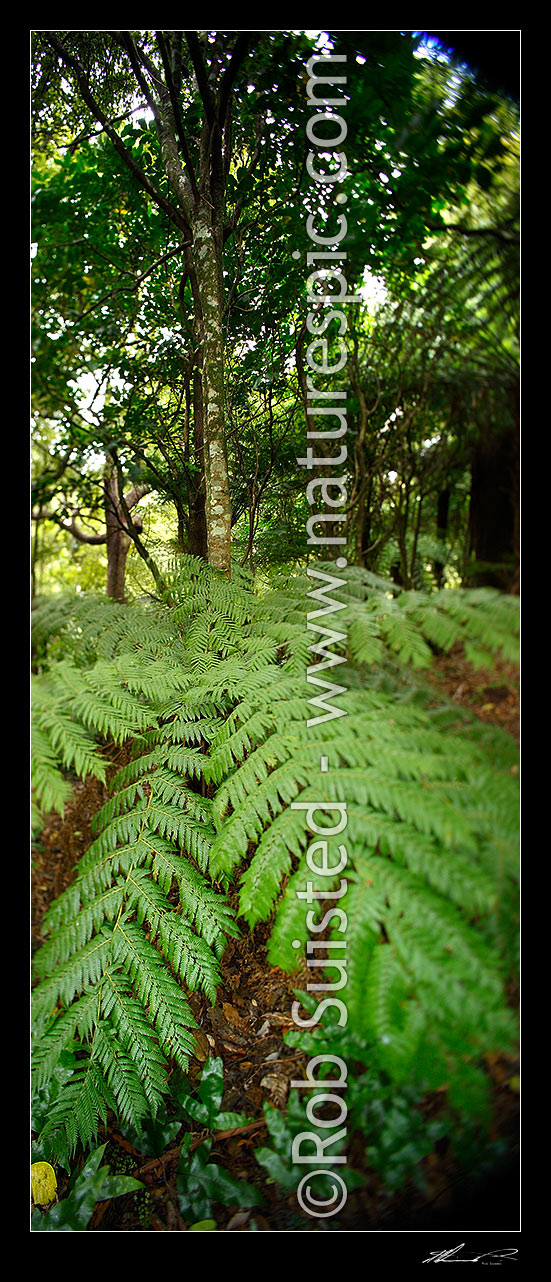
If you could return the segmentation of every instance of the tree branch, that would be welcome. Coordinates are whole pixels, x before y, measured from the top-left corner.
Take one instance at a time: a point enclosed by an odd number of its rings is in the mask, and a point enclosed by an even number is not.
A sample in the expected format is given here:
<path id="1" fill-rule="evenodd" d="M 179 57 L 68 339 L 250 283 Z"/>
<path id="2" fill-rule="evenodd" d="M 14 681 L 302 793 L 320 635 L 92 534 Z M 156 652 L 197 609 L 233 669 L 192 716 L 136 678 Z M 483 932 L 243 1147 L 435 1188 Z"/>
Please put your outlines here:
<path id="1" fill-rule="evenodd" d="M 151 95 L 150 87 L 142 71 L 137 51 L 130 32 L 128 31 L 113 31 L 111 33 L 117 41 L 125 50 L 129 58 L 135 77 L 149 108 L 154 116 L 157 116 L 158 108 L 157 104 Z"/>
<path id="2" fill-rule="evenodd" d="M 140 285 L 157 267 L 161 265 L 171 257 L 182 252 L 191 245 L 192 241 L 185 241 L 158 258 L 150 267 L 137 278 L 133 285 L 122 285 L 116 286 L 98 299 L 77 318 L 80 323 L 86 316 L 103 304 L 106 300 L 120 292 L 136 292 Z"/>
<path id="3" fill-rule="evenodd" d="M 427 219 L 427 226 L 430 231 L 435 233 L 456 232 L 468 237 L 492 237 L 507 245 L 514 244 L 517 238 L 512 235 L 508 235 L 499 228 L 489 226 L 477 227 L 468 227 L 463 224 L 445 223 L 446 224 L 434 223 Z"/>
<path id="4" fill-rule="evenodd" d="M 218 119 L 221 131 L 223 131 L 231 93 L 239 71 L 250 44 L 250 33 L 240 32 L 237 37 L 228 68 L 224 73 L 221 80 L 218 104 Z"/>
<path id="5" fill-rule="evenodd" d="M 161 595 L 165 593 L 166 586 L 159 570 L 154 560 L 141 541 L 139 531 L 131 516 L 127 499 L 124 494 L 122 469 L 115 447 L 108 451 L 116 468 L 118 484 L 118 498 L 126 523 L 126 532 L 133 541 L 139 554 L 147 565 L 154 579 L 157 589 Z"/>
<path id="6" fill-rule="evenodd" d="M 72 535 L 77 541 L 88 544 L 97 545 L 105 543 L 107 539 L 107 535 L 106 530 L 99 534 L 89 534 L 76 525 L 74 516 L 70 524 L 64 521 L 57 515 L 48 510 L 42 510 L 38 516 L 32 519 L 49 520 L 53 522 L 66 532 Z"/>
<path id="7" fill-rule="evenodd" d="M 174 116 L 176 131 L 194 198 L 197 203 L 199 199 L 199 191 L 190 152 L 184 130 L 176 88 L 174 82 L 166 43 L 163 32 L 157 31 L 156 36 L 163 63 L 167 87 Z"/>
<path id="8" fill-rule="evenodd" d="M 215 102 L 208 81 L 205 64 L 196 31 L 184 32 L 191 57 L 199 91 L 204 108 L 208 124 L 211 131 L 217 120 Z"/>
<path id="9" fill-rule="evenodd" d="M 125 146 L 122 140 L 105 115 L 92 93 L 84 70 L 76 58 L 67 51 L 55 33 L 49 32 L 46 37 L 63 62 L 74 74 L 83 100 L 109 137 L 115 149 L 140 186 L 154 203 L 158 206 L 179 229 L 189 235 L 189 228 L 183 214 L 176 208 L 170 202 L 141 169 Z"/>

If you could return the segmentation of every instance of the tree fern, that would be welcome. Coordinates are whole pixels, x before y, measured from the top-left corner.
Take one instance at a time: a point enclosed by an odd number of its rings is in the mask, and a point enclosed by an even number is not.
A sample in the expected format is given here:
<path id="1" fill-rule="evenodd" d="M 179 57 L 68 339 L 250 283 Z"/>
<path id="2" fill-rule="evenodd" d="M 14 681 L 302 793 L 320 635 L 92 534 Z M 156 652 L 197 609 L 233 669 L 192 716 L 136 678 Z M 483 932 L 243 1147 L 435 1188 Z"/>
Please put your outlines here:
<path id="1" fill-rule="evenodd" d="M 36 958 L 34 1071 L 38 1091 L 52 1099 L 43 1141 L 65 1160 L 78 1141 L 90 1145 L 111 1108 L 132 1126 L 159 1110 L 171 1058 L 184 1069 L 192 1052 L 194 1021 L 186 994 L 199 987 L 214 1002 L 225 940 L 238 929 L 222 892 L 237 887 L 239 915 L 248 926 L 271 919 L 269 960 L 293 973 L 301 957 L 312 960 L 304 897 L 313 878 L 319 891 L 338 889 L 341 877 L 315 879 L 307 864 L 307 805 L 346 806 L 346 957 L 342 992 L 352 1031 L 394 1079 L 448 1087 L 459 1101 L 476 1078 L 485 1053 L 512 1047 L 516 1028 L 504 996 L 516 939 L 516 754 L 512 742 L 414 685 L 383 674 L 431 665 L 435 647 L 447 648 L 459 640 L 481 646 L 486 654 L 514 654 L 518 632 L 518 604 L 491 591 L 407 594 L 363 571 L 347 571 L 334 592 L 338 623 L 323 635 L 323 580 L 301 575 L 273 591 L 256 588 L 244 573 L 231 582 L 217 578 L 201 563 L 186 558 L 170 572 L 167 602 L 121 609 L 86 602 L 38 620 L 44 664 L 35 709 L 38 792 L 43 806 L 64 804 L 67 768 L 105 778 L 104 740 L 127 744 L 127 756 L 95 821 L 95 840 L 80 860 L 74 882 L 52 906 L 44 922 L 45 941 Z M 312 721 L 308 669 L 332 652 L 331 632 L 337 632 L 346 663 L 340 667 L 342 718 Z M 313 981 L 331 974 L 331 939 L 339 943 L 338 929 L 316 956 Z M 73 1072 L 59 1075 L 67 1056 L 73 1056 Z"/>
<path id="2" fill-rule="evenodd" d="M 75 883 L 56 901 L 44 924 L 49 937 L 35 959 L 39 983 L 34 994 L 37 1045 L 34 1060 L 38 1088 L 48 1086 L 64 1049 L 79 1045 L 78 1085 L 64 1091 L 49 1116 L 43 1140 L 63 1159 L 78 1140 L 92 1142 L 107 1107 L 115 1108 L 121 1118 L 135 1126 L 141 1117 L 155 1114 L 166 1086 L 169 1056 L 186 1069 L 192 1049 L 195 1023 L 185 993 L 200 987 L 213 1002 L 219 977 L 219 959 L 227 936 L 237 932 L 228 908 L 207 882 L 192 857 L 203 858 L 209 838 L 208 820 L 201 825 L 196 812 L 186 814 L 188 790 L 183 782 L 179 804 L 168 804 L 157 784 L 154 763 L 149 772 L 112 799 L 120 804 L 107 803 L 98 819 L 99 834 L 81 861 Z"/>

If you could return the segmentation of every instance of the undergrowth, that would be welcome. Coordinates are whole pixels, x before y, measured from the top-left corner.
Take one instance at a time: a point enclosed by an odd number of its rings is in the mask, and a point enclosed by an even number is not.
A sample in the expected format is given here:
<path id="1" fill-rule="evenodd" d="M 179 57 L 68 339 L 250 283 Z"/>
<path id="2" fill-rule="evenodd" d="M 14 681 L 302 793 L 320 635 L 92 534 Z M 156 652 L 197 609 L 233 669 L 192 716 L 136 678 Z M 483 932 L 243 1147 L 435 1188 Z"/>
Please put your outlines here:
<path id="1" fill-rule="evenodd" d="M 138 1128 L 163 1113 L 170 1064 L 185 1072 L 194 1049 L 195 1023 L 188 996 L 200 988 L 214 1004 L 226 940 L 261 921 L 271 921 L 268 962 L 294 974 L 312 937 L 326 942 L 325 983 L 335 974 L 331 942 L 347 941 L 338 994 L 347 1021 L 325 1029 L 391 1093 L 442 1091 L 456 1117 L 485 1122 L 489 1105 L 485 1056 L 514 1051 L 518 1029 L 506 993 L 517 972 L 517 750 L 505 734 L 477 722 L 424 688 L 422 676 L 436 649 L 447 650 L 460 639 L 471 662 L 489 664 L 496 655 L 515 660 L 518 647 L 518 601 L 488 589 L 408 592 L 354 568 L 336 578 L 328 565 L 260 589 L 240 571 L 227 583 L 191 557 L 174 564 L 167 601 L 120 606 L 98 598 L 53 598 L 34 610 L 33 777 L 37 829 L 50 809 L 63 813 L 74 776 L 106 778 L 105 742 L 127 745 L 129 759 L 110 782 L 109 798 L 95 817 L 95 840 L 79 861 L 73 883 L 51 906 L 44 923 L 44 945 L 36 952 L 33 1003 L 35 1122 L 42 1153 L 68 1166 L 77 1146 L 92 1147 L 110 1109 L 125 1126 Z M 313 805 L 346 809 L 346 887 L 334 910 L 343 874 L 312 880 L 305 816 Z M 302 993 L 296 1017 L 307 1023 L 314 999 Z M 227 896 L 238 887 L 238 913 L 231 913 Z"/>

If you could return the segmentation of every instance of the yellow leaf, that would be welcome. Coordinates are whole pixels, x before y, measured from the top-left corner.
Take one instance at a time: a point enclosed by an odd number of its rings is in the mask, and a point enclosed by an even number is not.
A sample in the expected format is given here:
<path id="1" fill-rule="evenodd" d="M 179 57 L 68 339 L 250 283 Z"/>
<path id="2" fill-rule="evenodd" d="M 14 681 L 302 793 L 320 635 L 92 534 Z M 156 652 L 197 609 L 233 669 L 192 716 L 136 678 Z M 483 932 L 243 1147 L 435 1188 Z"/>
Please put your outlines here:
<path id="1" fill-rule="evenodd" d="M 195 1055 L 200 1062 L 204 1062 L 207 1058 L 209 1054 L 209 1044 L 207 1036 L 201 1029 L 194 1030 L 194 1032 L 196 1046 Z"/>
<path id="2" fill-rule="evenodd" d="M 45 1162 L 37 1162 L 31 1165 L 31 1188 L 32 1198 L 35 1204 L 45 1206 L 55 1199 L 57 1188 L 57 1182 L 55 1172 L 51 1165 Z"/>

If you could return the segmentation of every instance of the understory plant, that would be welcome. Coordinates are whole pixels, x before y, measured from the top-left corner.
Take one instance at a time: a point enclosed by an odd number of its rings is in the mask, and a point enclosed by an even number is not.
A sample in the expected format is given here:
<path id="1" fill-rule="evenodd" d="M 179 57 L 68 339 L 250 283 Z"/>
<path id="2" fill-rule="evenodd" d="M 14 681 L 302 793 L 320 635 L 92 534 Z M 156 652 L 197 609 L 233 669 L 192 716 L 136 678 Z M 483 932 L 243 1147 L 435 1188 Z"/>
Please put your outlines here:
<path id="1" fill-rule="evenodd" d="M 221 1163 L 210 1159 L 213 1141 L 210 1136 L 193 1149 L 191 1133 L 187 1133 L 183 1140 L 177 1166 L 177 1186 L 179 1210 L 184 1218 L 197 1222 L 209 1220 L 212 1215 L 213 1203 L 244 1208 L 263 1206 L 263 1198 L 254 1186 L 230 1173 Z"/>
<path id="2" fill-rule="evenodd" d="M 251 1120 L 246 1115 L 221 1109 L 224 1086 L 223 1060 L 217 1056 L 211 1056 L 205 1062 L 197 1090 L 192 1089 L 188 1079 L 177 1072 L 173 1076 L 171 1083 L 170 1114 L 162 1107 L 155 1120 L 144 1118 L 139 1131 L 125 1126 L 124 1135 L 139 1153 L 159 1157 L 185 1126 L 193 1126 L 181 1138 L 176 1173 L 176 1187 L 179 1210 L 191 1229 L 216 1229 L 216 1222 L 211 1219 L 214 1203 L 248 1208 L 262 1205 L 262 1197 L 256 1188 L 227 1171 L 211 1152 L 218 1132 L 246 1126 Z"/>
<path id="3" fill-rule="evenodd" d="M 396 1089 L 443 1090 L 458 1115 L 487 1110 L 486 1056 L 514 1051 L 517 1029 L 506 991 L 516 971 L 518 764 L 514 742 L 440 698 L 422 680 L 435 652 L 461 641 L 472 661 L 489 664 L 498 653 L 514 660 L 518 644 L 518 602 L 489 589 L 406 593 L 364 571 L 350 570 L 336 578 L 329 565 L 259 586 L 239 571 L 227 582 L 194 558 L 182 558 L 173 568 L 166 600 L 122 606 L 96 598 L 46 602 L 33 613 L 38 658 L 33 705 L 33 770 L 38 829 L 51 807 L 62 813 L 75 776 L 107 779 L 114 746 L 122 762 L 109 770 L 108 794 L 94 821 L 94 840 L 79 860 L 72 883 L 51 906 L 44 921 L 44 942 L 36 955 L 33 1000 L 33 1078 L 42 1151 L 67 1165 L 78 1145 L 93 1146 L 110 1109 L 123 1125 L 137 1127 L 163 1110 L 171 1064 L 186 1072 L 194 1049 L 195 1022 L 188 996 L 198 989 L 214 1004 L 226 940 L 270 920 L 269 962 L 293 974 L 307 957 L 309 934 L 323 919 L 321 898 L 308 925 L 304 899 L 310 879 L 305 811 L 314 803 L 346 807 L 346 984 L 338 994 L 347 1010 L 347 1030 Z M 341 649 L 337 686 L 331 684 L 332 656 Z M 325 716 L 336 689 L 342 716 Z M 322 880 L 326 892 L 338 889 L 340 875 Z M 321 673 L 315 696 L 308 676 Z M 237 910 L 229 909 L 229 892 L 237 893 Z"/>
<path id="4" fill-rule="evenodd" d="M 108 1164 L 101 1164 L 106 1145 L 104 1143 L 89 1154 L 80 1170 L 74 1172 L 69 1181 L 66 1196 L 47 1209 L 41 1209 L 38 1205 L 33 1211 L 31 1225 L 32 1231 L 57 1232 L 85 1231 L 91 1218 L 97 1203 L 140 1191 L 144 1188 L 141 1182 L 128 1175 L 111 1174 Z"/>

